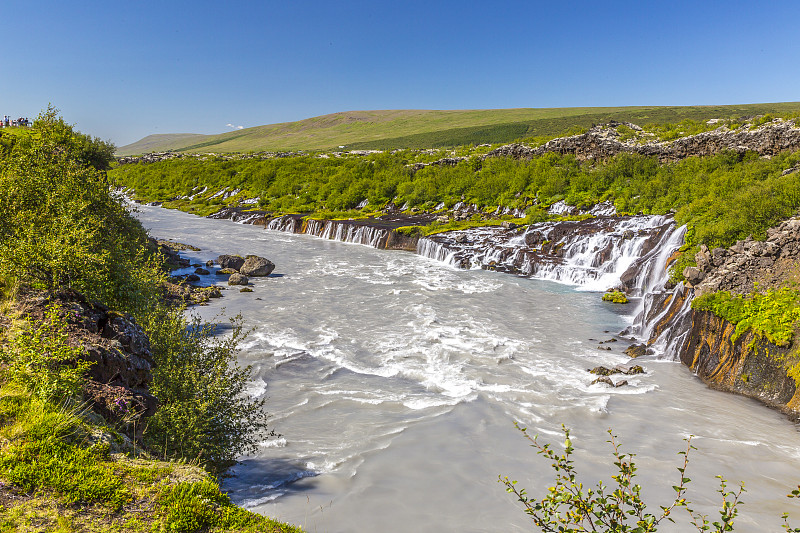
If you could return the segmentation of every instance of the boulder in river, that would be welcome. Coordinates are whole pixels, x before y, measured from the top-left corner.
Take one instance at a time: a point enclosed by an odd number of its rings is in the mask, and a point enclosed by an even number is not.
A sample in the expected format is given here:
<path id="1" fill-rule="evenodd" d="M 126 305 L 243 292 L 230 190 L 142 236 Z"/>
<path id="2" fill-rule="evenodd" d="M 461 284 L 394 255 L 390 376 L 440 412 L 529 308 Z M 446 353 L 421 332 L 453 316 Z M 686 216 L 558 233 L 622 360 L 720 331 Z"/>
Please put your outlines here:
<path id="1" fill-rule="evenodd" d="M 275 266 L 272 262 L 265 258 L 254 255 L 248 255 L 243 264 L 239 269 L 240 273 L 246 276 L 267 276 L 274 270 Z"/>
<path id="2" fill-rule="evenodd" d="M 645 355 L 647 355 L 648 349 L 646 344 L 643 343 L 639 344 L 632 344 L 623 352 L 627 355 L 632 358 L 636 358 Z"/>
<path id="3" fill-rule="evenodd" d="M 209 273 L 209 271 L 203 268 L 196 268 L 195 272 L 193 272 L 197 275 L 208 275 Z"/>
<path id="4" fill-rule="evenodd" d="M 232 269 L 238 271 L 242 266 L 245 262 L 245 259 L 240 256 L 236 255 L 221 255 L 217 257 L 217 261 L 222 269 Z"/>
<path id="5" fill-rule="evenodd" d="M 234 273 L 229 276 L 228 283 L 230 285 L 246 285 L 249 283 L 249 279 L 245 275 L 238 273 Z"/>
<path id="6" fill-rule="evenodd" d="M 238 272 L 234 269 L 230 268 L 221 268 L 214 274 L 219 275 L 225 275 L 234 274 Z"/>

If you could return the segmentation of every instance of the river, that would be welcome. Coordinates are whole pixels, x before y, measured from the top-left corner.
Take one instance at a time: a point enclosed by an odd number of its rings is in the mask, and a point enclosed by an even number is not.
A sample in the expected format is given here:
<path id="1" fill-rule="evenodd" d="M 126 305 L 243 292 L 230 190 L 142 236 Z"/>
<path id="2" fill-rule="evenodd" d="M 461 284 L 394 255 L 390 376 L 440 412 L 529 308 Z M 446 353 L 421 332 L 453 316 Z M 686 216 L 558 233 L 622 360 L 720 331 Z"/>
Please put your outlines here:
<path id="1" fill-rule="evenodd" d="M 270 278 L 253 279 L 253 293 L 225 290 L 223 298 L 191 311 L 215 323 L 240 312 L 252 332 L 242 347 L 240 361 L 254 368 L 250 394 L 266 398 L 272 425 L 283 437 L 265 440 L 256 456 L 243 457 L 223 486 L 236 504 L 316 532 L 535 531 L 533 524 L 496 478 L 501 474 L 517 480 L 533 497 L 543 495 L 553 480 L 548 461 L 537 455 L 514 427 L 515 420 L 560 450 L 562 424 L 572 429 L 576 465 L 583 482 L 592 486 L 601 477 L 609 483 L 613 468 L 607 430 L 611 427 L 627 451 L 637 453 L 638 479 L 653 513 L 673 496 L 686 436 L 695 435 L 687 474 L 692 480 L 687 497 L 697 509 L 716 518 L 718 475 L 748 488 L 735 531 L 779 531 L 784 510 L 800 517 L 798 506 L 783 496 L 800 482 L 800 439 L 795 425 L 753 400 L 710 390 L 683 365 L 653 357 L 640 358 L 646 374 L 626 377 L 629 386 L 592 385 L 588 368 L 627 362 L 626 341 L 606 342 L 631 323 L 630 308 L 601 302 L 599 293 L 578 290 L 569 285 L 476 269 L 463 270 L 407 252 L 387 251 L 194 216 L 154 207 L 139 207 L 138 217 L 153 236 L 193 244 L 203 250 L 184 254 L 202 263 L 223 253 L 262 255 L 277 266 Z M 676 526 L 662 526 L 658 531 L 688 531 L 685 511 L 676 512 Z M 220 283 L 212 273 L 202 281 Z"/>

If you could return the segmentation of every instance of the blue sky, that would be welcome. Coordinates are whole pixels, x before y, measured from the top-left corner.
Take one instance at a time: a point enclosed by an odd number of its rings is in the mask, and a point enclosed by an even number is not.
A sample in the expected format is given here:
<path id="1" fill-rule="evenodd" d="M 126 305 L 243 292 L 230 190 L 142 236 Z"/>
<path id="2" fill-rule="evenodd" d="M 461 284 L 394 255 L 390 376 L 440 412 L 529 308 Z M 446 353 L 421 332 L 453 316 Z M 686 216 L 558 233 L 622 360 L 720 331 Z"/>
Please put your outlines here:
<path id="1" fill-rule="evenodd" d="M 800 2 L 793 0 L 769 2 L 662 2 L 454 1 L 261 1 L 76 1 L 3 0 L 0 10 L 0 115 L 34 116 L 51 101 L 78 130 L 124 145 L 151 133 L 219 133 L 234 128 L 296 120 L 339 111 L 362 109 L 477 109 L 523 107 L 726 104 L 800 100 Z"/>

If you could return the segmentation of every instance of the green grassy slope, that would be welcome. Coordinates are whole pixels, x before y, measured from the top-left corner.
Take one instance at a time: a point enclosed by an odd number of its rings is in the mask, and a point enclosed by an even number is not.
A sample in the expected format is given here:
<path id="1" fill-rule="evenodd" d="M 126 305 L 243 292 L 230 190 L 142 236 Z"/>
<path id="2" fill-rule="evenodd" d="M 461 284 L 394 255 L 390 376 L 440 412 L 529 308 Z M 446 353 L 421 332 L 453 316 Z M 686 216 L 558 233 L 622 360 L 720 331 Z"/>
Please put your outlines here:
<path id="1" fill-rule="evenodd" d="M 180 133 L 178 134 L 153 134 L 143 138 L 118 150 L 119 155 L 145 153 L 178 149 L 184 147 L 188 144 L 193 144 L 204 141 L 208 137 L 215 137 L 207 135 L 187 133 Z"/>
<path id="2" fill-rule="evenodd" d="M 508 142 L 527 137 L 560 135 L 574 126 L 586 127 L 613 119 L 631 121 L 639 124 L 656 123 L 675 123 L 685 119 L 704 120 L 711 118 L 727 118 L 769 113 L 786 113 L 800 110 L 800 102 L 752 104 L 724 106 L 622 107 L 597 107 L 480 110 L 398 110 L 341 112 L 300 121 L 261 126 L 214 135 L 192 136 L 188 134 L 153 135 L 118 149 L 118 155 L 129 155 L 169 149 L 196 152 L 221 152 L 301 150 L 329 150 L 343 145 L 350 149 L 366 149 L 447 147 L 468 144 Z"/>

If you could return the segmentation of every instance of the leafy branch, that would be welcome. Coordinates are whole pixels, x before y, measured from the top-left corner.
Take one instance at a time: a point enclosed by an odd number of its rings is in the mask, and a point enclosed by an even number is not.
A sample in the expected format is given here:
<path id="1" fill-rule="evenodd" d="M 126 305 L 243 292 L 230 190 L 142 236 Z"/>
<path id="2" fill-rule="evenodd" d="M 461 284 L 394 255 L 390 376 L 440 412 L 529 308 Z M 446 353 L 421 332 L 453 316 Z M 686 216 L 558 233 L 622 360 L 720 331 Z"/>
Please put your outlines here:
<path id="1" fill-rule="evenodd" d="M 663 520 L 674 522 L 672 515 L 676 508 L 683 507 L 689 512 L 691 524 L 699 531 L 731 532 L 744 489 L 743 483 L 736 492 L 727 490 L 726 480 L 719 476 L 722 502 L 719 521 L 709 522 L 708 517 L 692 510 L 684 496 L 691 479 L 686 476 L 690 451 L 696 449 L 691 443 L 692 437 L 685 438 L 687 449 L 678 453 L 683 456 L 683 464 L 677 468 L 680 475 L 678 484 L 672 487 L 675 492 L 675 498 L 666 505 L 659 506 L 660 511 L 654 514 L 647 511 L 647 505 L 641 495 L 641 485 L 635 482 L 637 468 L 634 460 L 635 454 L 623 452 L 616 435 L 609 429 L 609 441 L 617 473 L 612 476 L 613 483 L 608 485 L 599 480 L 595 488 L 587 487 L 579 481 L 572 457 L 574 450 L 570 436 L 570 430 L 562 425 L 562 430 L 565 436 L 563 453 L 556 452 L 549 443 L 541 444 L 537 436 L 531 437 L 525 428 L 515 424 L 539 454 L 549 460 L 556 475 L 554 485 L 548 488 L 546 495 L 539 499 L 530 497 L 525 489 L 517 487 L 517 482 L 503 476 L 498 477 L 508 492 L 515 495 L 536 525 L 545 533 L 609 532 L 618 533 L 636 533 L 655 532 Z M 790 529 L 786 529 L 791 533 L 800 533 L 800 529 Z M 795 493 L 800 496 L 800 487 Z"/>

